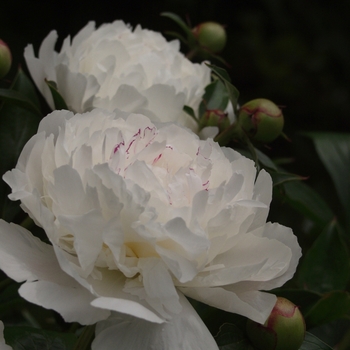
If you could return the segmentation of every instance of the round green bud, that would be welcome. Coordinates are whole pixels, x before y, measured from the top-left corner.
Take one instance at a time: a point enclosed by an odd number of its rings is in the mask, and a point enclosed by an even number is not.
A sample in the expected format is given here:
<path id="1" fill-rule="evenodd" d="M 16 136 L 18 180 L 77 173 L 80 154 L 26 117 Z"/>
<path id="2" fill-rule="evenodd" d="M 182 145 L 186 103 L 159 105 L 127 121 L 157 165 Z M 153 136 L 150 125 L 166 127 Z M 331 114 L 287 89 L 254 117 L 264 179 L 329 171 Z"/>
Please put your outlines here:
<path id="1" fill-rule="evenodd" d="M 0 39 L 0 79 L 4 77 L 9 71 L 11 67 L 12 62 L 12 58 L 10 50 L 6 43 L 4 42 Z"/>
<path id="2" fill-rule="evenodd" d="M 215 110 L 206 110 L 206 111 L 201 118 L 200 121 L 199 125 L 200 129 L 201 129 L 208 126 L 216 126 L 219 128 L 219 132 L 221 132 L 230 126 L 230 121 L 228 117 L 228 113 L 218 109 L 213 109 Z"/>
<path id="3" fill-rule="evenodd" d="M 263 325 L 250 320 L 248 320 L 246 328 L 248 336 L 254 346 L 259 350 L 298 350 L 303 342 L 305 335 L 305 322 L 303 317 L 297 306 L 285 298 L 279 297 L 269 317 Z"/>
<path id="4" fill-rule="evenodd" d="M 284 124 L 284 118 L 282 112 L 276 104 L 269 100 L 260 98 L 248 102 L 241 107 L 238 114 L 238 122 L 243 131 L 248 135 L 248 137 L 258 142 L 269 143 L 276 139 L 282 132 Z"/>
<path id="5" fill-rule="evenodd" d="M 226 36 L 226 32 L 224 28 L 221 24 L 214 22 L 207 22 L 200 24 L 193 29 L 194 36 L 195 36 L 200 46 L 201 46 L 209 50 L 210 52 L 215 53 L 222 51 L 226 44 L 227 37 Z"/>

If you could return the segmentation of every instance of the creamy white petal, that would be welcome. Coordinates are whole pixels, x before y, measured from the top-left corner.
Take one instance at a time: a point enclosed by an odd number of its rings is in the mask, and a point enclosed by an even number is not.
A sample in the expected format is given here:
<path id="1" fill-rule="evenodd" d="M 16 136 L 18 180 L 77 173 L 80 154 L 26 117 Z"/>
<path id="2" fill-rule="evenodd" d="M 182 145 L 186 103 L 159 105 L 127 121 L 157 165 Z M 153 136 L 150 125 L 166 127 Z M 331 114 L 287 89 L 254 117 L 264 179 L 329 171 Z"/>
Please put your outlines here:
<path id="1" fill-rule="evenodd" d="M 133 316 L 143 320 L 155 323 L 163 323 L 165 320 L 138 302 L 126 299 L 111 298 L 105 297 L 95 298 L 90 304 L 95 307 L 114 311 Z"/>
<path id="2" fill-rule="evenodd" d="M 105 309 L 96 308 L 91 305 L 91 303 L 95 298 L 89 291 L 81 286 L 72 279 L 72 285 L 68 286 L 45 281 L 37 281 L 23 284 L 19 289 L 19 293 L 22 297 L 31 302 L 49 309 L 53 309 L 62 315 L 66 322 L 78 322 L 83 325 L 92 324 L 105 319 L 110 315 L 110 311 Z"/>
<path id="3" fill-rule="evenodd" d="M 19 282 L 28 281 L 20 287 L 19 293 L 22 297 L 29 301 L 47 308 L 53 309 L 62 314 L 66 321 L 71 322 L 79 322 L 83 324 L 91 324 L 108 317 L 109 312 L 105 310 L 97 310 L 90 306 L 90 303 L 95 297 L 86 289 L 82 287 L 73 279 L 62 271 L 58 263 L 52 246 L 42 242 L 28 231 L 20 226 L 7 223 L 0 219 L 0 238 L 1 242 L 0 249 L 0 267 L 8 276 Z"/>
<path id="4" fill-rule="evenodd" d="M 191 63 L 180 51 L 180 46 L 178 41 L 167 42 L 163 36 L 159 33 L 137 27 L 133 31 L 130 26 L 119 20 L 109 24 L 104 24 L 95 30 L 95 22 L 90 22 L 71 40 L 68 36 L 63 42 L 61 50 L 58 54 L 54 49 L 57 38 L 57 34 L 54 30 L 46 37 L 40 48 L 39 57 L 35 57 L 34 50 L 31 45 L 26 47 L 25 56 L 28 68 L 37 86 L 47 100 L 51 108 L 54 108 L 53 99 L 44 79 L 52 80 L 57 83 L 58 90 L 64 98 L 69 108 L 76 112 L 85 112 L 97 107 L 103 108 L 111 111 L 119 109 L 129 112 L 142 113 L 148 116 L 155 121 L 167 121 L 176 122 L 197 131 L 198 127 L 197 123 L 182 110 L 185 104 L 194 109 L 196 114 L 206 86 L 210 83 L 210 69 L 204 64 Z"/>
<path id="5" fill-rule="evenodd" d="M 33 281 L 38 279 L 55 282 L 65 285 L 70 285 L 73 280 L 63 272 L 58 264 L 57 259 L 54 253 L 52 246 L 41 241 L 27 230 L 19 225 L 10 224 L 0 219 L 0 267 L 7 275 L 18 282 L 29 281 Z"/>
<path id="6" fill-rule="evenodd" d="M 208 330 L 196 312 L 183 295 L 179 295 L 182 307 L 182 312 L 171 319 L 173 320 L 160 324 L 153 323 L 137 318 L 114 315 L 107 320 L 98 323 L 96 327 L 96 336 L 92 344 L 92 350 L 110 350 L 115 349 L 117 343 L 119 350 L 139 350 L 143 349 L 164 350 L 217 350 L 218 348 L 213 337 Z"/>
<path id="7" fill-rule="evenodd" d="M 74 320 L 75 315 L 82 323 L 90 323 L 115 311 L 155 322 L 181 317 L 182 309 L 178 288 L 191 297 L 227 311 L 239 313 L 260 322 L 264 321 L 273 306 L 275 297 L 259 291 L 278 287 L 293 276 L 302 252 L 291 230 L 280 225 L 265 223 L 271 198 L 272 182 L 268 174 L 262 170 L 256 179 L 255 163 L 232 150 L 222 148 L 211 140 L 203 141 L 187 129 L 168 123 L 153 123 L 146 117 L 117 110 L 113 113 L 95 108 L 92 112 L 74 115 L 65 111 L 54 112 L 41 122 L 38 133 L 25 146 L 16 168 L 3 176 L 12 188 L 11 198 L 21 200 L 21 205 L 45 231 L 53 246 L 45 245 L 20 228 L 14 228 L 2 222 L 0 239 L 5 241 L 0 263 L 5 272 L 18 281 L 28 281 L 21 288 L 21 294 L 30 301 L 59 311 L 66 320 Z M 99 69 L 104 75 L 115 63 L 107 59 Z M 74 313 L 69 311 L 69 294 L 75 301 L 80 292 L 83 297 L 75 303 Z M 17 232 L 13 236 L 6 234 L 7 230 Z M 57 292 L 64 296 L 63 301 L 58 300 Z M 103 30 L 108 32 L 111 27 L 105 26 Z"/>
<path id="8" fill-rule="evenodd" d="M 263 324 L 272 311 L 276 301 L 276 295 L 254 291 L 248 291 L 237 294 L 224 288 L 216 287 L 218 288 L 179 288 L 185 295 L 206 304 L 226 311 L 239 314 L 259 323 Z"/>

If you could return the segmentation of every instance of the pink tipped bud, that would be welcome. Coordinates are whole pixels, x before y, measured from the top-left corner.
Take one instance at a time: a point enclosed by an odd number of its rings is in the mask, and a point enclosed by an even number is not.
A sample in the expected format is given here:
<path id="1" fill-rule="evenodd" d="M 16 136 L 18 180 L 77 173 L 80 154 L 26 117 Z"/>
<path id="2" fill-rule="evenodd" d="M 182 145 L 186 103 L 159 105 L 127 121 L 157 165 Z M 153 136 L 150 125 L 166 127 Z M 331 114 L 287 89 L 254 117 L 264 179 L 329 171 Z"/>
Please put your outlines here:
<path id="1" fill-rule="evenodd" d="M 11 67 L 12 62 L 12 58 L 10 50 L 6 43 L 4 42 L 0 39 L 0 79 L 4 77 L 9 71 Z"/>
<path id="2" fill-rule="evenodd" d="M 248 102 L 241 107 L 238 114 L 238 121 L 243 131 L 252 139 L 259 142 L 267 143 L 271 142 L 279 136 L 282 132 L 284 124 L 284 118 L 281 110 L 270 100 L 260 98 Z"/>
<path id="3" fill-rule="evenodd" d="M 215 53 L 222 51 L 226 44 L 226 32 L 223 26 L 218 23 L 214 22 L 207 22 L 200 24 L 193 29 L 194 36 L 195 36 L 200 46 L 201 46 L 209 50 L 210 52 Z"/>
<path id="4" fill-rule="evenodd" d="M 200 121 L 200 129 L 201 129 L 208 126 L 216 126 L 219 128 L 219 132 L 223 131 L 224 130 L 228 127 L 230 126 L 230 121 L 228 117 L 228 113 L 225 113 L 224 111 L 217 109 L 213 109 L 215 110 L 206 110 Z"/>
<path id="5" fill-rule="evenodd" d="M 269 317 L 263 325 L 250 320 L 247 323 L 247 332 L 248 336 L 255 347 L 260 350 L 298 350 L 303 342 L 305 335 L 305 322 L 303 317 L 297 306 L 285 298 L 279 297 Z"/>

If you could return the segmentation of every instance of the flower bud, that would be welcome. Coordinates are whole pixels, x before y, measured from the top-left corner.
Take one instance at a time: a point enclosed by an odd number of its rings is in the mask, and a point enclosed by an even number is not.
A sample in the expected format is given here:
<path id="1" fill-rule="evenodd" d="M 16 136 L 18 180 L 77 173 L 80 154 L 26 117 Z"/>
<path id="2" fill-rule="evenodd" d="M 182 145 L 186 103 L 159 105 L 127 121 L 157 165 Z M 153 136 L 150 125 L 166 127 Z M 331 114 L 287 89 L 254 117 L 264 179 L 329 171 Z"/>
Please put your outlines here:
<path id="1" fill-rule="evenodd" d="M 216 126 L 219 128 L 219 132 L 223 131 L 224 130 L 228 127 L 230 126 L 230 121 L 228 117 L 228 113 L 218 109 L 213 109 L 215 110 L 206 110 L 201 119 L 199 124 L 200 128 L 201 129 L 208 126 Z"/>
<path id="2" fill-rule="evenodd" d="M 0 79 L 4 77 L 9 71 L 11 66 L 12 60 L 12 58 L 10 50 L 6 43 L 4 42 L 0 39 Z"/>
<path id="3" fill-rule="evenodd" d="M 246 328 L 248 336 L 255 347 L 260 350 L 298 350 L 303 342 L 305 335 L 305 322 L 303 317 L 297 306 L 285 298 L 279 297 L 269 317 L 263 325 L 250 320 L 248 320 Z"/>
<path id="4" fill-rule="evenodd" d="M 270 100 L 260 98 L 248 102 L 241 107 L 238 114 L 238 122 L 246 134 L 253 140 L 265 143 L 271 142 L 279 136 L 282 132 L 284 124 L 284 118 L 280 109 Z"/>
<path id="5" fill-rule="evenodd" d="M 214 22 L 207 22 L 200 24 L 193 29 L 193 33 L 197 40 L 199 45 L 207 49 L 213 53 L 217 53 L 221 51 L 225 47 L 226 41 L 226 32 L 223 26 L 218 23 Z"/>

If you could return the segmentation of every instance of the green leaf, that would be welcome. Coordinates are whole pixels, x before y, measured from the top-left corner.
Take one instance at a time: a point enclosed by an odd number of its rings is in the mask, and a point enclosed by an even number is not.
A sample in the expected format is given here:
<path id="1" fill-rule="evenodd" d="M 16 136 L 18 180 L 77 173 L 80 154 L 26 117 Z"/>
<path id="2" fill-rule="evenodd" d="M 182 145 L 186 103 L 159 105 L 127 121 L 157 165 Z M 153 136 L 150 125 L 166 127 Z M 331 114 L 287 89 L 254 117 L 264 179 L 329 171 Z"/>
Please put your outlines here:
<path id="1" fill-rule="evenodd" d="M 273 170 L 278 171 L 278 169 L 273 160 L 267 156 L 267 155 L 256 148 L 255 147 L 255 152 L 257 156 L 259 161 L 263 166 L 265 168 L 267 168 Z"/>
<path id="2" fill-rule="evenodd" d="M 218 79 L 217 79 L 205 88 L 205 92 L 203 96 L 203 100 L 199 107 L 199 118 L 204 114 L 206 110 L 213 110 L 217 109 L 221 110 L 225 110 L 228 104 L 229 98 L 228 93 L 223 83 Z"/>
<path id="3" fill-rule="evenodd" d="M 55 107 L 56 110 L 60 110 L 63 109 L 68 110 L 67 104 L 66 103 L 61 95 L 58 91 L 57 88 L 57 84 L 53 81 L 49 81 L 45 80 L 46 83 L 50 89 L 50 91 L 52 95 L 54 101 Z"/>
<path id="4" fill-rule="evenodd" d="M 294 181 L 292 182 L 288 182 L 283 184 L 283 195 L 277 191 L 274 192 L 278 195 L 295 209 L 306 217 L 310 219 L 323 228 L 332 220 L 334 216 L 331 210 L 328 205 L 316 191 L 302 181 Z"/>
<path id="5" fill-rule="evenodd" d="M 318 338 L 312 334 L 308 332 L 306 332 L 306 335 L 304 341 L 301 346 L 299 350 L 333 350 L 332 348 Z"/>
<path id="6" fill-rule="evenodd" d="M 350 225 L 350 133 L 307 133 L 306 135 L 312 138 L 317 152 L 321 160 L 328 171 L 334 183 L 339 198 L 346 212 L 346 216 L 348 220 L 348 224 Z"/>
<path id="7" fill-rule="evenodd" d="M 349 256 L 347 248 L 342 240 L 337 226 L 335 220 L 327 226 L 315 241 L 310 249 L 306 254 L 302 262 L 299 267 L 299 281 L 300 285 L 307 289 L 317 292 L 323 293 L 335 290 L 340 290 L 345 289 L 349 279 Z"/>
<path id="8" fill-rule="evenodd" d="M 207 64 L 222 82 L 225 86 L 228 93 L 229 98 L 232 104 L 234 110 L 236 110 L 238 101 L 239 93 L 239 92 L 231 83 L 229 76 L 225 70 L 221 68 L 214 65 Z"/>
<path id="9" fill-rule="evenodd" d="M 321 325 L 346 316 L 350 311 L 350 294 L 345 291 L 335 291 L 325 295 L 304 315 L 307 326 L 310 328 Z"/>
<path id="10" fill-rule="evenodd" d="M 23 147 L 30 137 L 36 132 L 41 116 L 21 106 L 5 101 L 0 110 L 0 174 L 4 174 L 8 170 L 12 169 L 16 164 L 20 153 Z M 38 109 L 39 103 L 36 93 L 35 88 L 29 78 L 24 74 L 22 70 L 19 70 L 10 91 L 20 94 L 32 102 Z M 1 178 L 0 183 L 0 216 L 7 221 L 12 221 L 13 219 L 20 210 L 18 203 L 10 201 L 7 197 L 10 189 Z"/>
<path id="11" fill-rule="evenodd" d="M 184 111 L 193 118 L 196 122 L 196 123 L 200 123 L 199 122 L 195 114 L 193 109 L 190 107 L 186 105 L 183 108 Z"/>
<path id="12" fill-rule="evenodd" d="M 273 185 L 276 186 L 281 185 L 288 182 L 295 181 L 300 181 L 305 180 L 305 178 L 299 175 L 285 172 L 275 171 L 271 171 L 270 174 L 273 180 Z"/>
<path id="13" fill-rule="evenodd" d="M 31 100 L 24 95 L 23 95 L 19 92 L 13 90 L 7 89 L 0 89 L 0 99 L 6 102 L 16 105 L 29 111 L 36 114 L 41 117 L 42 115 L 40 111 L 35 104 L 33 104 Z"/>
<path id="14" fill-rule="evenodd" d="M 216 337 L 216 340 L 220 350 L 254 350 L 244 331 L 243 331 L 234 324 L 225 324 L 220 327 L 220 331 Z"/>
<path id="15" fill-rule="evenodd" d="M 177 15 L 173 13 L 169 12 L 164 12 L 160 15 L 171 19 L 181 27 L 186 33 L 190 42 L 190 44 L 194 43 L 196 40 L 192 31 L 184 21 Z"/>
<path id="16" fill-rule="evenodd" d="M 74 345 L 77 339 L 75 335 L 71 333 L 61 333 L 57 332 L 49 331 L 28 327 L 5 327 L 4 332 L 4 336 L 7 344 L 12 346 L 13 350 L 70 350 Z"/>

